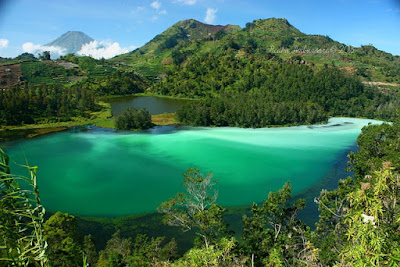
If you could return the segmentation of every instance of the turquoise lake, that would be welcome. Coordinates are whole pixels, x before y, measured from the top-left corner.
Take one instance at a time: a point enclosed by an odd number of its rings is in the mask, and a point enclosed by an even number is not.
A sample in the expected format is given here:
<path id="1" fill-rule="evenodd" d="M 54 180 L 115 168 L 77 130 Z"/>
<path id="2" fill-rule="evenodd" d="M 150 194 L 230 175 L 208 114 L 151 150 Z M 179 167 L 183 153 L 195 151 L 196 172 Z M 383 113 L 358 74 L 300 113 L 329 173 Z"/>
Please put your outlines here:
<path id="1" fill-rule="evenodd" d="M 253 129 L 232 128 L 174 127 L 170 126 L 160 127 L 140 132 L 130 132 L 96 128 L 86 131 L 77 129 L 35 138 L 1 144 L 14 162 L 39 166 L 38 179 L 42 201 L 48 210 L 95 216 L 116 216 L 156 211 L 157 206 L 184 189 L 181 187 L 182 175 L 189 167 L 197 167 L 204 173 L 212 171 L 214 176 L 218 181 L 219 198 L 218 203 L 225 206 L 246 205 L 264 200 L 270 191 L 279 189 L 288 179 L 291 183 L 294 193 L 299 193 L 309 188 L 320 181 L 338 160 L 343 160 L 343 156 L 354 144 L 364 125 L 381 122 L 372 120 L 347 118 L 331 118 L 328 124 L 307 126 Z"/>

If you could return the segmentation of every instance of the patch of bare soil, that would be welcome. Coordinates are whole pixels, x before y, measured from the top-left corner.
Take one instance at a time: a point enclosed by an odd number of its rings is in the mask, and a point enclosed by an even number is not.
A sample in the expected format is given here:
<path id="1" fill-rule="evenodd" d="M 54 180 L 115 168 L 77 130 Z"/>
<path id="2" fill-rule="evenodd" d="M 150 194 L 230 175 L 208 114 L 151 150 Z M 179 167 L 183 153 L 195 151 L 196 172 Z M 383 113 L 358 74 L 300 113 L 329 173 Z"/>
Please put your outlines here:
<path id="1" fill-rule="evenodd" d="M 20 82 L 19 80 L 22 75 L 20 64 L 14 64 L 10 65 L 6 65 L 0 66 L 0 89 L 6 89 L 16 85 Z"/>

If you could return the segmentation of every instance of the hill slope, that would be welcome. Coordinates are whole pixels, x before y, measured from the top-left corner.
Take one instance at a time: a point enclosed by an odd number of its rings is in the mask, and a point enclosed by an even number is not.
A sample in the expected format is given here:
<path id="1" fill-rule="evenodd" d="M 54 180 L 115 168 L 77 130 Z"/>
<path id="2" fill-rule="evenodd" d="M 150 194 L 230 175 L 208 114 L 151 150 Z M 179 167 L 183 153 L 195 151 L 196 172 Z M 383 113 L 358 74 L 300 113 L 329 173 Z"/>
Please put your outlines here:
<path id="1" fill-rule="evenodd" d="M 58 46 L 66 49 L 68 55 L 70 53 L 75 53 L 79 51 L 83 45 L 91 42 L 95 40 L 84 33 L 79 31 L 69 31 L 59 37 L 55 40 L 45 45 L 48 46 Z"/>
<path id="2" fill-rule="evenodd" d="M 251 57 L 260 60 L 274 56 L 278 57 L 287 62 L 312 65 L 319 69 L 336 66 L 360 77 L 365 81 L 375 81 L 400 83 L 400 57 L 379 50 L 371 46 L 352 47 L 333 40 L 329 36 L 304 34 L 285 19 L 270 18 L 257 20 L 246 24 L 245 28 L 232 25 L 220 26 L 208 25 L 191 19 L 178 22 L 137 50 L 116 57 L 111 60 L 128 66 L 146 76 L 153 78 L 162 77 L 176 65 L 184 65 L 193 56 L 198 56 L 210 53 L 217 55 L 223 55 L 227 49 L 234 49 L 237 57 L 246 58 Z"/>
<path id="3" fill-rule="evenodd" d="M 203 23 L 193 19 L 189 19 L 178 22 L 160 34 L 156 36 L 142 47 L 132 52 L 115 57 L 110 60 L 130 65 L 136 70 L 147 76 L 152 77 L 162 74 L 173 64 L 173 51 L 178 51 L 193 44 L 202 44 L 207 41 L 216 40 L 218 36 L 228 33 L 232 33 L 241 30 L 240 26 L 232 25 L 211 25 Z"/>

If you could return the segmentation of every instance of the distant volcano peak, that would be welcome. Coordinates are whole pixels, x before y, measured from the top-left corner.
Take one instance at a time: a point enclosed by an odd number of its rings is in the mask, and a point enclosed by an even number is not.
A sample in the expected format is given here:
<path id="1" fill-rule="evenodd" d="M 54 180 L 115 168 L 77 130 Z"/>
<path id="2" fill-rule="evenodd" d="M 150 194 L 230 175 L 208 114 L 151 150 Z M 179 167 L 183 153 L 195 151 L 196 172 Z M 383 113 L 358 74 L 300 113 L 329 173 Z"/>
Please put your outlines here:
<path id="1" fill-rule="evenodd" d="M 68 31 L 59 37 L 55 40 L 45 45 L 48 46 L 57 46 L 66 49 L 66 53 L 75 53 L 79 51 L 82 47 L 83 45 L 91 42 L 95 40 L 84 33 L 80 31 Z"/>

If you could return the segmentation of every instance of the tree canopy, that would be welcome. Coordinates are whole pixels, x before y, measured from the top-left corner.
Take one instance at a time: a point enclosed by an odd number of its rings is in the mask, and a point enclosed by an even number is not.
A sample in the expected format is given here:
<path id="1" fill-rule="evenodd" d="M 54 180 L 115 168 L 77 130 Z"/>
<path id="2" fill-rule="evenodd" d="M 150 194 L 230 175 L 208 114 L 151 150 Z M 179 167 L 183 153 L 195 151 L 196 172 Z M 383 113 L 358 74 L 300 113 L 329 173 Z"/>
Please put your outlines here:
<path id="1" fill-rule="evenodd" d="M 150 113 L 145 109 L 137 109 L 130 107 L 125 110 L 119 114 L 115 116 L 115 125 L 117 129 L 126 130 L 139 130 L 148 129 L 152 127 L 153 126 Z"/>

